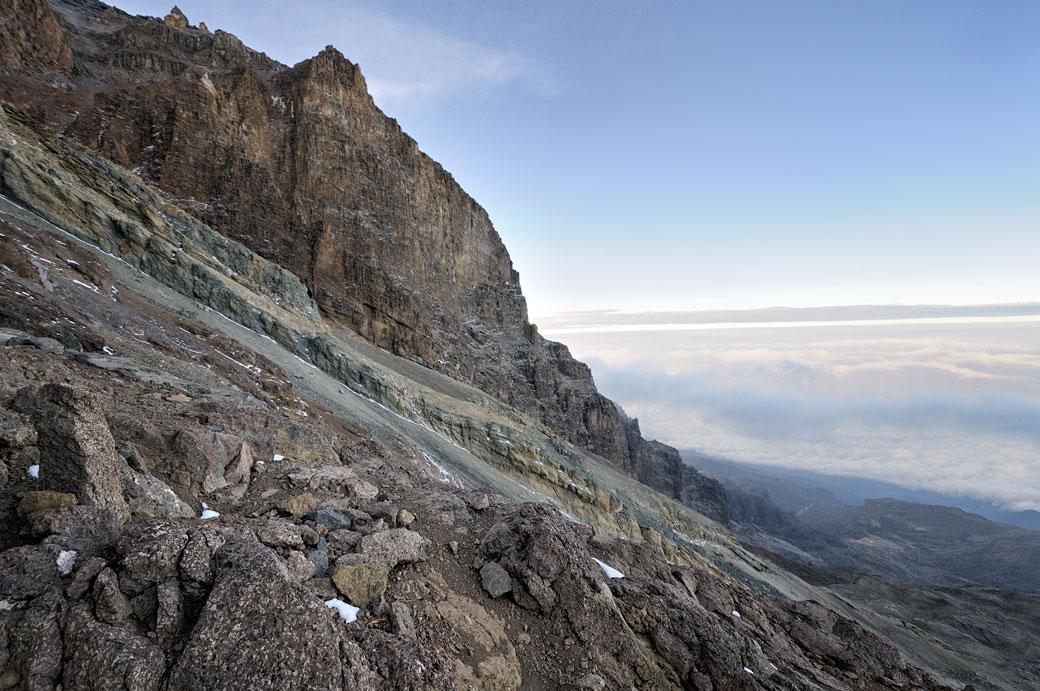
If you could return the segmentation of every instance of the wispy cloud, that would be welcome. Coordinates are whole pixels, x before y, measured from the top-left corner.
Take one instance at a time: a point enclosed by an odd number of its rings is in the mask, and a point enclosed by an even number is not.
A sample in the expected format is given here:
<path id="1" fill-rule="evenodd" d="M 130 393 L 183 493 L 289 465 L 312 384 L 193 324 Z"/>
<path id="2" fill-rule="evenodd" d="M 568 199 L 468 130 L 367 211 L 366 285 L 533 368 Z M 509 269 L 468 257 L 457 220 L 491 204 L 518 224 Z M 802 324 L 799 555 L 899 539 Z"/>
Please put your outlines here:
<path id="1" fill-rule="evenodd" d="M 484 99 L 511 88 L 518 88 L 537 95 L 551 95 L 559 92 L 560 86 L 550 67 L 534 56 L 421 23 L 392 16 L 378 8 L 364 7 L 357 3 L 336 3 L 334 7 L 322 6 L 314 15 L 305 22 L 293 21 L 292 26 L 308 35 L 299 37 L 312 51 L 327 43 L 337 46 L 349 59 L 360 64 L 376 104 L 389 109 L 423 109 L 444 101 L 475 100 Z"/>

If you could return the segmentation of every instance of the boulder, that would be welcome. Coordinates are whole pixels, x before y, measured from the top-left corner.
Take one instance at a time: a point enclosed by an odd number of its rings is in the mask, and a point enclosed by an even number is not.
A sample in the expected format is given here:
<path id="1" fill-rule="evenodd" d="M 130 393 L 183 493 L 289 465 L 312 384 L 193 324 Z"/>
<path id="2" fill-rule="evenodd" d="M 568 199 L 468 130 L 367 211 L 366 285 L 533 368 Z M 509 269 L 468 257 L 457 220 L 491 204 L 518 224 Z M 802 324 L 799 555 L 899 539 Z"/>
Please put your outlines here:
<path id="1" fill-rule="evenodd" d="M 278 508 L 282 512 L 296 518 L 301 518 L 314 512 L 317 508 L 317 504 L 313 495 L 308 492 L 290 498 L 281 503 Z"/>
<path id="2" fill-rule="evenodd" d="M 352 522 L 350 518 L 339 512 L 329 509 L 320 509 L 306 516 L 307 519 L 317 524 L 325 527 L 329 531 L 334 531 L 344 529 L 349 530 L 352 526 Z"/>
<path id="3" fill-rule="evenodd" d="M 496 562 L 488 562 L 481 568 L 480 573 L 483 588 L 495 599 L 511 591 L 513 586 L 511 578 L 508 573 L 501 565 Z"/>
<path id="4" fill-rule="evenodd" d="M 33 490 L 25 493 L 18 505 L 17 513 L 23 517 L 36 512 L 73 506 L 78 503 L 76 495 L 71 493 L 59 492 L 47 490 Z"/>
<path id="5" fill-rule="evenodd" d="M 333 574 L 332 579 L 337 588 L 348 600 L 352 604 L 358 607 L 367 608 L 384 593 L 388 584 L 389 570 L 379 564 L 362 564 L 341 566 L 337 567 Z"/>
<path id="6" fill-rule="evenodd" d="M 110 625 L 97 621 L 84 605 L 72 607 L 67 616 L 65 630 L 65 661 L 62 673 L 63 688 L 68 691 L 159 691 L 165 670 L 165 659 L 160 649 L 127 627 Z"/>
<path id="7" fill-rule="evenodd" d="M 301 535 L 301 527 L 283 519 L 269 519 L 256 529 L 256 533 L 259 540 L 264 544 L 271 547 L 287 547 L 301 550 L 304 546 L 304 541 Z"/>
<path id="8" fill-rule="evenodd" d="M 194 427 L 180 430 L 171 441 L 172 449 L 190 478 L 203 494 L 210 494 L 225 489 L 232 497 L 241 498 L 246 493 L 251 477 L 254 460 L 250 444 L 240 436 L 228 434 L 203 427 Z"/>
<path id="9" fill-rule="evenodd" d="M 41 482 L 48 489 L 75 494 L 81 503 L 109 508 L 121 516 L 129 517 L 129 510 L 123 497 L 114 443 L 106 421 L 101 401 L 96 395 L 62 384 L 47 384 L 37 388 L 25 387 L 19 391 L 14 401 L 15 408 L 31 418 L 36 428 L 39 450 Z"/>
<path id="10" fill-rule="evenodd" d="M 213 587 L 182 653 L 170 673 L 168 691 L 228 688 L 291 691 L 375 687 L 376 683 L 360 650 L 341 637 L 339 618 L 304 586 L 292 579 L 277 556 L 245 534 L 233 536 L 218 554 L 219 567 Z"/>
<path id="11" fill-rule="evenodd" d="M 120 468 L 120 477 L 125 497 L 132 515 L 151 518 L 192 518 L 195 514 L 191 507 L 177 496 L 168 485 L 157 478 L 131 469 L 125 461 Z"/>
<path id="12" fill-rule="evenodd" d="M 391 570 L 399 564 L 421 561 L 426 558 L 424 550 L 426 540 L 418 533 L 405 529 L 398 528 L 377 532 L 363 537 L 360 542 L 360 550 L 367 562 L 381 565 Z"/>

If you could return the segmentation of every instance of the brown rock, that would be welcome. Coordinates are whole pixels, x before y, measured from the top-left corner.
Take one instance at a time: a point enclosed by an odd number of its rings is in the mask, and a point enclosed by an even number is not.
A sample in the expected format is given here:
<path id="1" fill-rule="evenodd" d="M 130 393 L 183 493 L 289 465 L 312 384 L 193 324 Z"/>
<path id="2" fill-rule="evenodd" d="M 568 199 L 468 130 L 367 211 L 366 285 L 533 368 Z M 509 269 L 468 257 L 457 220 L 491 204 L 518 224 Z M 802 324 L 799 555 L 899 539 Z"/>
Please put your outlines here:
<path id="1" fill-rule="evenodd" d="M 61 384 L 47 384 L 38 388 L 27 387 L 19 391 L 14 403 L 15 407 L 32 418 L 37 431 L 41 463 L 41 481 L 49 489 L 76 494 L 81 503 L 110 509 L 124 517 L 129 517 L 129 510 L 123 497 L 114 443 L 106 421 L 100 399 L 96 395 Z"/>
<path id="2" fill-rule="evenodd" d="M 306 515 L 314 512 L 317 508 L 317 503 L 314 497 L 311 493 L 305 493 L 293 497 L 281 503 L 279 506 L 280 511 L 293 517 L 299 519 Z"/>
<path id="3" fill-rule="evenodd" d="M 396 517 L 396 524 L 400 527 L 409 527 L 416 519 L 415 515 L 406 509 L 400 509 Z"/>
<path id="4" fill-rule="evenodd" d="M 188 20 L 181 10 L 175 5 L 163 20 L 165 25 L 175 29 L 185 29 L 189 28 Z"/>
<path id="5" fill-rule="evenodd" d="M 350 603 L 358 607 L 367 608 L 385 592 L 388 582 L 389 570 L 382 566 L 374 564 L 358 564 L 337 567 L 332 576 L 333 581 L 337 588 L 347 599 Z"/>
<path id="6" fill-rule="evenodd" d="M 79 503 L 75 494 L 44 490 L 27 491 L 19 503 L 17 510 L 19 515 L 26 516 L 34 512 L 73 506 Z"/>

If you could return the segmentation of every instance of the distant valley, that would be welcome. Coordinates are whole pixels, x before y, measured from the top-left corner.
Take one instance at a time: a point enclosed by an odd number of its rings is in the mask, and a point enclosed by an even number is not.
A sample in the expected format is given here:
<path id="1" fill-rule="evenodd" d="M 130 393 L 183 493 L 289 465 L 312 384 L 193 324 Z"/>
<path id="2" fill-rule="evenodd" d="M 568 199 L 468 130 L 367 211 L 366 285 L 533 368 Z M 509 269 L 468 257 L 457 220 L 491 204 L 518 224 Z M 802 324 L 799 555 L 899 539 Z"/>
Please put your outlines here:
<path id="1" fill-rule="evenodd" d="M 725 487 L 733 532 L 747 542 L 807 566 L 823 574 L 871 574 L 908 583 L 925 585 L 998 587 L 1028 593 L 1040 593 L 1040 579 L 1034 566 L 1040 562 L 1040 531 L 995 521 L 956 507 L 905 501 L 885 494 L 912 496 L 932 493 L 907 491 L 890 484 L 727 462 L 684 451 L 684 460 L 694 461 L 703 472 L 720 480 Z M 1022 524 L 1031 524 L 1037 512 L 992 512 L 998 516 L 1013 514 Z"/>

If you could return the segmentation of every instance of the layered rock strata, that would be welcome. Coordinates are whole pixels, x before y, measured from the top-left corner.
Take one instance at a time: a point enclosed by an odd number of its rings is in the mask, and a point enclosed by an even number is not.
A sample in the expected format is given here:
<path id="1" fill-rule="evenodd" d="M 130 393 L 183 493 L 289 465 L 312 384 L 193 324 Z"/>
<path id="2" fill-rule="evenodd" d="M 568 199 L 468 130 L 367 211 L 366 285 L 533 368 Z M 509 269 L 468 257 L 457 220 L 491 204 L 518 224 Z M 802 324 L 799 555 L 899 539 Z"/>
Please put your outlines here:
<path id="1" fill-rule="evenodd" d="M 637 424 L 597 391 L 588 367 L 572 358 L 565 345 L 544 340 L 528 320 L 526 304 L 507 252 L 485 211 L 372 101 L 359 68 L 331 47 L 290 69 L 246 47 L 230 33 L 195 29 L 176 7 L 164 20 L 130 16 L 93 0 L 25 0 L 3 9 L 5 24 L 35 40 L 19 50 L 9 43 L 1 57 L 0 94 L 107 158 L 135 171 L 195 217 L 298 275 L 325 317 L 384 348 L 462 379 L 542 422 L 571 442 L 675 498 L 691 502 L 698 496 L 725 497 L 708 479 L 674 463 L 672 450 L 645 442 Z M 723 518 L 726 507 L 716 504 L 705 512 Z"/>

